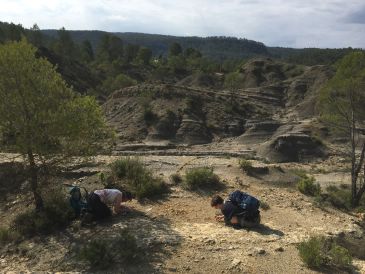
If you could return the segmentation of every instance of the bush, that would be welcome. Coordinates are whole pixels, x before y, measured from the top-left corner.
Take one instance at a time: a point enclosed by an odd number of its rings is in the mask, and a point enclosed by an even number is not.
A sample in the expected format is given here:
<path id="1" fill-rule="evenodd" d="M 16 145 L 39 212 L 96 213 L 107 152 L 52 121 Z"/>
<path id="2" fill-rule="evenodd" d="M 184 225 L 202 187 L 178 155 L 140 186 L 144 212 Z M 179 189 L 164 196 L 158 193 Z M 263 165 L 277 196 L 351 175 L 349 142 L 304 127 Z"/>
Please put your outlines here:
<path id="1" fill-rule="evenodd" d="M 194 168 L 187 171 L 185 175 L 184 187 L 188 189 L 193 190 L 201 187 L 212 186 L 219 184 L 219 177 L 215 174 L 214 173 L 212 168 L 208 167 L 200 167 L 198 168 Z"/>
<path id="2" fill-rule="evenodd" d="M 183 180 L 180 174 L 176 173 L 172 174 L 170 177 L 171 181 L 175 184 L 181 184 Z"/>
<path id="3" fill-rule="evenodd" d="M 148 126 L 150 126 L 154 124 L 158 121 L 158 116 L 148 107 L 149 108 L 145 108 L 143 115 L 143 118 L 147 125 Z"/>
<path id="4" fill-rule="evenodd" d="M 161 178 L 154 177 L 151 171 L 146 168 L 143 164 L 138 158 L 134 158 L 126 157 L 118 160 L 111 164 L 111 168 L 112 172 L 117 179 L 121 179 L 126 185 L 129 190 L 135 194 L 138 199 L 150 197 L 167 192 L 167 187 Z"/>
<path id="5" fill-rule="evenodd" d="M 307 241 L 303 242 L 298 245 L 299 254 L 303 262 L 309 267 L 319 267 L 324 265 L 325 263 L 325 258 L 324 249 L 325 239 L 322 237 L 312 237 Z"/>
<path id="6" fill-rule="evenodd" d="M 44 197 L 44 208 L 41 212 L 37 212 L 34 210 L 29 210 L 17 216 L 13 222 L 13 226 L 16 231 L 22 235 L 27 236 L 32 236 L 36 234 L 47 234 L 52 232 L 55 230 L 66 227 L 74 218 L 74 213 L 68 202 L 61 188 L 57 188 L 55 189 L 48 189 L 47 193 L 43 195 Z"/>
<path id="7" fill-rule="evenodd" d="M 111 265 L 116 262 L 127 264 L 131 263 L 138 257 L 139 253 L 135 237 L 131 233 L 124 229 L 125 230 L 121 230 L 118 236 L 114 238 L 106 238 L 94 239 L 82 247 L 80 251 L 78 256 L 80 260 L 86 261 L 92 266 L 104 269 L 108 268 Z"/>
<path id="8" fill-rule="evenodd" d="M 298 245 L 299 254 L 304 263 L 309 267 L 313 268 L 317 268 L 325 266 L 332 266 L 340 268 L 347 268 L 351 266 L 352 262 L 352 258 L 348 250 L 345 248 L 336 244 L 329 239 L 325 239 L 324 237 L 312 237 L 307 241 L 303 242 Z"/>
<path id="9" fill-rule="evenodd" d="M 327 194 L 326 200 L 333 206 L 339 209 L 349 210 L 352 208 L 351 201 L 351 190 L 349 189 L 339 188 L 335 186 L 330 186 L 326 188 L 328 196 Z"/>
<path id="10" fill-rule="evenodd" d="M 320 185 L 315 183 L 315 178 L 313 177 L 305 177 L 307 178 L 303 178 L 299 181 L 297 186 L 299 191 L 304 194 L 306 195 L 313 196 L 318 196 L 321 192 L 321 190 Z"/>
<path id="11" fill-rule="evenodd" d="M 333 265 L 343 268 L 350 267 L 352 263 L 352 257 L 347 249 L 336 244 L 333 244 L 329 252 L 330 259 Z"/>
<path id="12" fill-rule="evenodd" d="M 80 260 L 87 261 L 91 266 L 98 267 L 103 269 L 106 268 L 111 265 L 114 261 L 113 254 L 111 253 L 112 249 L 113 248 L 109 246 L 109 242 L 103 239 L 95 239 L 80 249 L 79 258 Z"/>
<path id="13" fill-rule="evenodd" d="M 240 169 L 241 169 L 248 174 L 252 173 L 253 169 L 252 163 L 249 161 L 243 158 L 242 158 L 240 159 L 239 160 L 239 165 Z"/>
<path id="14" fill-rule="evenodd" d="M 6 243 L 16 241 L 19 237 L 20 235 L 15 231 L 10 230 L 10 229 L 4 227 L 0 227 L 0 243 Z"/>

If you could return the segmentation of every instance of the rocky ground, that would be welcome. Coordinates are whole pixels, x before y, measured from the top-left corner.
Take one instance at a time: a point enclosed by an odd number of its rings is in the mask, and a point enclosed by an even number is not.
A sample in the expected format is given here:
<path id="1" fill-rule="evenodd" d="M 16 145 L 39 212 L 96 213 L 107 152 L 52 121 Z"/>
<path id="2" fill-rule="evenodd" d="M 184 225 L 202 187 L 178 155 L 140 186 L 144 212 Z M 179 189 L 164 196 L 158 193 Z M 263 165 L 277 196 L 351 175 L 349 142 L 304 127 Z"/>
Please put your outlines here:
<path id="1" fill-rule="evenodd" d="M 253 194 L 270 206 L 269 210 L 262 210 L 262 224 L 257 228 L 250 230 L 241 229 L 237 230 L 215 222 L 214 217 L 217 212 L 209 206 L 210 198 L 215 192 L 200 191 L 196 192 L 189 192 L 170 182 L 171 192 L 159 200 L 140 203 L 134 201 L 128 204 L 133 210 L 128 216 L 116 216 L 108 222 L 82 228 L 77 220 L 67 229 L 46 237 L 40 236 L 14 244 L 5 245 L 1 249 L 0 262 L 1 272 L 42 271 L 62 271 L 98 273 L 260 273 L 317 273 L 304 265 L 298 255 L 297 244 L 312 235 L 323 235 L 329 237 L 350 236 L 360 242 L 364 242 L 364 231 L 359 225 L 361 220 L 357 216 L 347 214 L 332 208 L 319 208 L 312 199 L 297 192 L 289 169 L 303 169 L 315 176 L 322 185 L 348 183 L 348 177 L 345 172 L 347 164 L 337 156 L 309 164 L 266 164 L 255 160 L 254 165 L 269 166 L 269 174 L 254 177 L 248 176 L 239 169 L 237 157 L 226 155 L 195 155 L 191 156 L 161 155 L 142 156 L 142 160 L 157 174 L 169 182 L 170 175 L 177 172 L 183 175 L 186 169 L 199 166 L 211 166 L 221 179 L 225 188 L 218 193 L 225 195 L 234 190 L 239 189 Z M 82 240 L 102 235 L 106 237 L 117 234 L 120 229 L 128 227 L 136 236 L 138 244 L 144 252 L 144 258 L 139 262 L 128 266 L 121 264 L 112 265 L 107 272 L 89 268 L 84 264 L 75 260 L 79 244 Z M 74 171 L 74 179 L 83 175 L 77 182 L 90 190 L 101 187 L 95 172 L 106 170 L 109 163 L 119 156 L 101 156 L 94 159 L 95 164 Z M 1 224 L 7 224 L 16 213 L 31 205 L 29 194 L 7 193 L 7 198 L 0 203 Z M 358 258 L 354 258 L 355 273 L 365 273 L 365 254 L 358 254 Z M 284 172 L 280 174 L 274 172 L 279 165 Z"/>

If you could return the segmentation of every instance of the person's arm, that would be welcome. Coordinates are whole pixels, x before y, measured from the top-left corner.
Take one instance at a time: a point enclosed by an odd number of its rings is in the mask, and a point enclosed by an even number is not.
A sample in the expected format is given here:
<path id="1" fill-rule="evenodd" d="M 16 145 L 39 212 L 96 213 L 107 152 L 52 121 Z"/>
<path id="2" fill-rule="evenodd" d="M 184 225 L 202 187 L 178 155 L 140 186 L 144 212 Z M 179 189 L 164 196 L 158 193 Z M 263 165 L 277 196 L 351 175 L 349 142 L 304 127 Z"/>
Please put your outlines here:
<path id="1" fill-rule="evenodd" d="M 117 195 L 114 202 L 113 207 L 114 212 L 117 214 L 121 213 L 122 211 L 123 213 L 122 198 L 122 194 L 118 195 Z"/>

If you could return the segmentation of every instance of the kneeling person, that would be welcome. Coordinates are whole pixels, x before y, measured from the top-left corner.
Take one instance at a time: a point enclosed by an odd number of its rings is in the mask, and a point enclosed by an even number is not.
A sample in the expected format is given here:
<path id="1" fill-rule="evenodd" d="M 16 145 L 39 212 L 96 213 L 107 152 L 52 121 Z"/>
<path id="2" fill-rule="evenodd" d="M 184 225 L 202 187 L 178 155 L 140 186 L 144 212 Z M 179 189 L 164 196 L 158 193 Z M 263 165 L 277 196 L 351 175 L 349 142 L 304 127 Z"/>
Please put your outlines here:
<path id="1" fill-rule="evenodd" d="M 260 223 L 260 213 L 259 208 L 260 204 L 259 200 L 252 196 L 246 193 L 237 190 L 229 194 L 228 198 L 225 200 L 219 195 L 214 196 L 211 201 L 211 206 L 217 209 L 221 209 L 222 215 L 215 216 L 217 221 L 224 221 L 226 225 L 231 225 L 235 227 L 246 228 L 254 227 Z"/>
<path id="2" fill-rule="evenodd" d="M 129 192 L 122 192 L 116 189 L 102 189 L 100 190 L 96 190 L 89 195 L 88 204 L 88 211 L 94 215 L 95 219 L 103 219 L 112 215 L 112 211 L 108 205 L 112 206 L 114 213 L 117 214 L 127 211 L 126 207 L 121 204 L 123 203 L 132 200 L 132 194 Z"/>

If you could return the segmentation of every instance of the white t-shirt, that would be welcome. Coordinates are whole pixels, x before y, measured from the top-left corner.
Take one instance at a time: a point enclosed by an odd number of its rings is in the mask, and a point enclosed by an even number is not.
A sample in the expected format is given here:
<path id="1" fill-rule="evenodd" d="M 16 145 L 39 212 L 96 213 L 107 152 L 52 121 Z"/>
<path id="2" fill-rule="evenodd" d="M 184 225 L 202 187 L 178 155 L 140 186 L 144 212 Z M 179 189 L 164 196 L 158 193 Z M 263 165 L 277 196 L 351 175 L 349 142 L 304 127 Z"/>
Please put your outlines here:
<path id="1" fill-rule="evenodd" d="M 116 189 L 103 189 L 101 190 L 95 190 L 94 193 L 98 195 L 103 203 L 118 206 L 122 202 L 122 198 L 123 196 L 122 192 Z"/>

